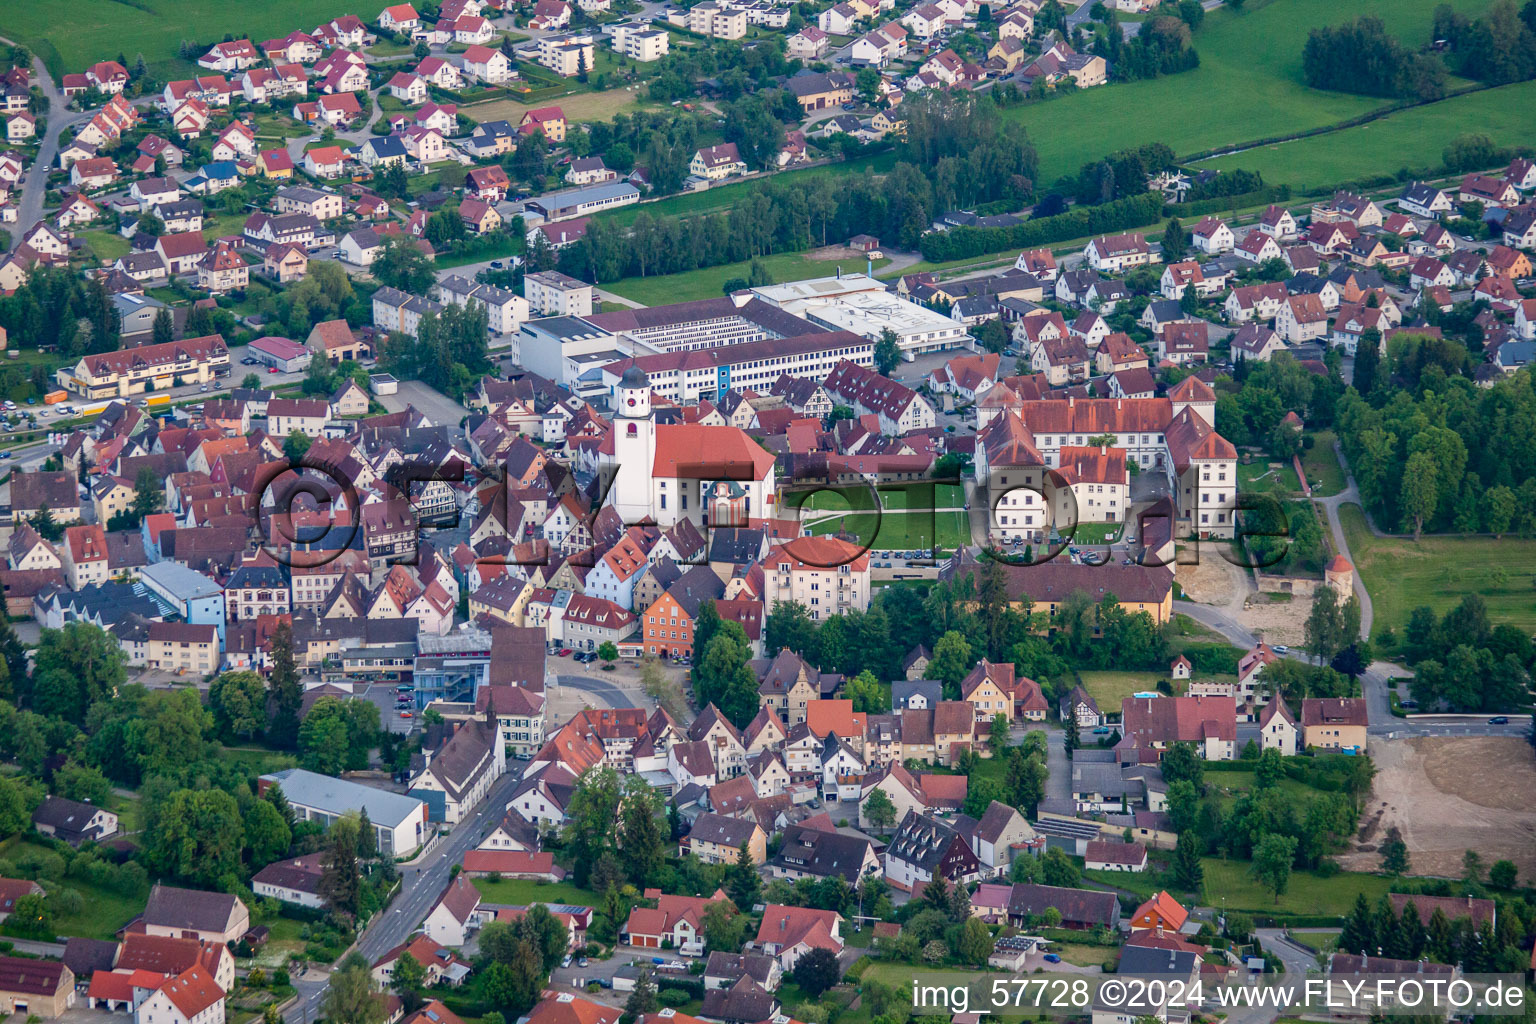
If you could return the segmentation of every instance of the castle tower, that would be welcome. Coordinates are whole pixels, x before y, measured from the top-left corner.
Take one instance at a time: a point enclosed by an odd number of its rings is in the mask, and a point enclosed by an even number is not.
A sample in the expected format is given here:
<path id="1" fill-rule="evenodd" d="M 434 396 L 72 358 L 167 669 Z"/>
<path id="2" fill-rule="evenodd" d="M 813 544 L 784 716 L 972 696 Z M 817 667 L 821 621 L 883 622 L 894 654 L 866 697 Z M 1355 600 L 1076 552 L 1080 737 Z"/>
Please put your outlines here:
<path id="1" fill-rule="evenodd" d="M 652 395 L 645 372 L 633 364 L 623 375 L 617 387 L 615 411 L 613 415 L 615 475 L 608 502 L 615 507 L 626 524 L 637 523 L 652 516 L 652 473 L 655 451 L 655 424 L 652 417 L 651 400 Z"/>

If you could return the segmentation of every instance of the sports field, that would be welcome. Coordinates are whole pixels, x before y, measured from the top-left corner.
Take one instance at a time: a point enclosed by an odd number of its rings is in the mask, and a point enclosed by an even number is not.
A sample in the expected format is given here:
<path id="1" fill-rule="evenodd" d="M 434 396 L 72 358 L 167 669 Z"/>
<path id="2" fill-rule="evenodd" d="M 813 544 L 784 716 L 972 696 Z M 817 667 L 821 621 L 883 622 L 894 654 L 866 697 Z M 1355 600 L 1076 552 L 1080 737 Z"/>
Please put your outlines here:
<path id="1" fill-rule="evenodd" d="M 1047 102 L 1013 108 L 1004 115 L 1024 122 L 1040 155 L 1040 180 L 1048 182 L 1075 172 L 1085 162 L 1128 147 L 1163 141 L 1182 156 L 1337 123 L 1389 105 L 1380 98 L 1317 91 L 1303 84 L 1301 53 L 1309 29 L 1365 15 L 1381 16 L 1388 29 L 1413 49 L 1428 41 L 1436 0 L 1358 0 L 1344 7 L 1331 0 L 1250 0 L 1241 14 L 1222 8 L 1209 12 L 1193 40 L 1202 62 L 1194 71 L 1148 81 L 1106 85 Z M 1492 0 L 1454 0 L 1453 7 L 1469 16 L 1481 12 Z M 1232 166 L 1250 166 L 1239 159 Z"/>
<path id="2" fill-rule="evenodd" d="M 1531 111 L 1536 108 L 1536 83 L 1528 81 L 1457 97 L 1395 113 L 1370 123 L 1299 140 L 1264 147 L 1199 163 L 1201 167 L 1257 170 L 1270 184 L 1287 184 L 1299 191 L 1313 191 L 1340 182 L 1395 172 L 1399 167 L 1431 171 L 1440 167 L 1442 150 L 1459 135 L 1471 132 L 1487 134 L 1501 147 L 1531 143 Z"/>

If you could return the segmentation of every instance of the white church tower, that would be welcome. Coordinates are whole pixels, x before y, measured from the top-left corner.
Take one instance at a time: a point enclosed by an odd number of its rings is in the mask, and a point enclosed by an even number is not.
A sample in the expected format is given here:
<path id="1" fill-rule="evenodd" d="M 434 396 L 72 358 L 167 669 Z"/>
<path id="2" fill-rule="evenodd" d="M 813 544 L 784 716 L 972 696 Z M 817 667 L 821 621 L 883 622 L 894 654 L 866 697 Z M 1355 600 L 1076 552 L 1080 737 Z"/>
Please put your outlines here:
<path id="1" fill-rule="evenodd" d="M 614 453 L 616 471 L 608 502 L 616 508 L 625 524 L 634 524 L 652 517 L 652 471 L 655 453 L 655 424 L 652 417 L 651 400 L 652 395 L 645 372 L 633 364 L 623 375 L 617 387 L 616 406 L 612 420 Z"/>

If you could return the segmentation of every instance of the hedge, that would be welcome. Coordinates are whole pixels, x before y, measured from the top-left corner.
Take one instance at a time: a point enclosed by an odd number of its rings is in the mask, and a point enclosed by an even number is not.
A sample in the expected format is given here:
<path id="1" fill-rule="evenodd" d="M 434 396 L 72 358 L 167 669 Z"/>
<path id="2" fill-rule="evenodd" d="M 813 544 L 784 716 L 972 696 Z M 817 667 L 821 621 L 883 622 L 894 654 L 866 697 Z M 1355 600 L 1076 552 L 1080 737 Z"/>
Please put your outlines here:
<path id="1" fill-rule="evenodd" d="M 1184 203 L 1166 205 L 1162 213 L 1169 217 L 1192 218 L 1225 211 L 1288 201 L 1292 197 L 1289 186 L 1281 185 L 1233 195 L 1213 197 Z"/>
<path id="2" fill-rule="evenodd" d="M 984 228 L 962 227 L 927 234 L 919 241 L 919 251 L 927 262 L 944 262 L 1008 250 L 1030 248 L 1078 238 L 1114 232 L 1155 223 L 1162 218 L 1163 198 L 1160 193 L 1148 192 L 1140 195 L 1100 205 L 1075 207 L 1063 214 L 1030 220 L 1008 228 Z"/>

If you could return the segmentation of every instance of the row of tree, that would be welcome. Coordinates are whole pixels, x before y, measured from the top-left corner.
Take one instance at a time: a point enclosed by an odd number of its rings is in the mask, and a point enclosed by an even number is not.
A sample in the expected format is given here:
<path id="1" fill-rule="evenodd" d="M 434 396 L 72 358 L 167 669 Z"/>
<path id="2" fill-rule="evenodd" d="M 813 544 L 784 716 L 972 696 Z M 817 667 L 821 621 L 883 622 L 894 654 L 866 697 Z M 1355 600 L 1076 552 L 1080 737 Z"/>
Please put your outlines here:
<path id="1" fill-rule="evenodd" d="M 1351 393 L 1338 402 L 1338 434 L 1354 474 L 1364 506 L 1379 525 L 1413 530 L 1416 539 L 1423 531 L 1487 532 L 1497 537 L 1509 533 L 1536 534 L 1536 447 L 1519 440 L 1536 436 L 1536 394 L 1530 374 L 1509 375 L 1488 388 L 1480 388 L 1464 375 L 1447 375 L 1439 365 L 1423 369 L 1413 390 L 1378 382 L 1367 400 Z"/>
<path id="2" fill-rule="evenodd" d="M 1314 88 L 1376 96 L 1410 98 L 1425 101 L 1441 98 L 1445 92 L 1447 73 L 1444 64 L 1437 56 L 1415 53 L 1388 34 L 1381 19 L 1374 16 L 1363 16 L 1342 25 L 1312 29 L 1303 50 L 1303 72 L 1308 85 Z"/>
<path id="3" fill-rule="evenodd" d="M 1413 609 L 1403 633 L 1401 646 L 1405 659 L 1416 671 L 1409 688 L 1418 704 L 1429 709 L 1442 704 L 1456 712 L 1508 712 L 1526 705 L 1531 701 L 1532 670 L 1536 668 L 1536 650 L 1527 634 L 1509 623 L 1491 624 L 1483 597 L 1472 593 L 1439 618 L 1428 606 Z"/>

